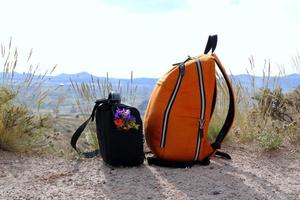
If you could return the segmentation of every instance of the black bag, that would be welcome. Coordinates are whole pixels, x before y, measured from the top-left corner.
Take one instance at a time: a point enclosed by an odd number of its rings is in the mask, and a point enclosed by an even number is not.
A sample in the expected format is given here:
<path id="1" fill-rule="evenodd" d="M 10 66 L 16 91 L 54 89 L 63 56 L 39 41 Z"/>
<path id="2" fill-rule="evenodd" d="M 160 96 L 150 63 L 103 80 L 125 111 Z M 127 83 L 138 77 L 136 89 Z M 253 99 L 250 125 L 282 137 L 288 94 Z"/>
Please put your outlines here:
<path id="1" fill-rule="evenodd" d="M 97 100 L 91 115 L 88 120 L 83 123 L 76 131 L 72 137 L 71 142 L 72 147 L 77 151 L 76 144 L 78 139 L 90 120 L 93 121 L 95 116 L 96 120 L 97 136 L 100 149 L 100 153 L 104 161 L 109 164 L 115 166 L 136 166 L 142 164 L 145 157 L 143 149 L 144 138 L 143 133 L 143 124 L 139 112 L 136 108 L 126 105 L 120 103 L 120 95 L 116 93 L 110 93 L 109 98 L 105 99 Z M 92 151 L 94 152 L 80 153 L 85 157 L 93 157 L 99 154 L 99 150 Z"/>

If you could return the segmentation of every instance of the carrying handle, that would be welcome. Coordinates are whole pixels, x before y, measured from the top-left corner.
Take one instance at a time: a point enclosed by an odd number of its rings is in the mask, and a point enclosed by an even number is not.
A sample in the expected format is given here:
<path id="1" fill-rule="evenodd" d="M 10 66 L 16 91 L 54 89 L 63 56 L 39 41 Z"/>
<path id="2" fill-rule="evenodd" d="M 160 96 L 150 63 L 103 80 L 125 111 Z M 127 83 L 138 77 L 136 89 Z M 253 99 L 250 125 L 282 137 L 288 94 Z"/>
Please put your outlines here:
<path id="1" fill-rule="evenodd" d="M 229 78 L 227 74 L 226 73 L 225 69 L 221 63 L 218 57 L 213 52 L 212 56 L 214 59 L 224 78 L 227 86 L 228 87 L 229 97 L 229 106 L 228 111 L 224 124 L 219 133 L 215 141 L 212 145 L 212 147 L 214 150 L 219 149 L 221 148 L 221 144 L 225 138 L 231 127 L 233 123 L 235 115 L 235 101 L 233 89 Z"/>
<path id="2" fill-rule="evenodd" d="M 204 54 L 210 53 L 208 52 L 211 50 L 212 50 L 212 54 L 215 50 L 217 45 L 218 38 L 217 35 L 210 35 L 208 38 L 208 39 L 205 50 L 204 49 Z"/>
<path id="3" fill-rule="evenodd" d="M 92 112 L 90 116 L 84 123 L 80 125 L 73 135 L 71 139 L 71 145 L 78 153 L 83 155 L 83 156 L 88 158 L 96 156 L 99 152 L 99 150 L 96 150 L 92 152 L 81 153 L 77 148 L 76 145 L 79 138 L 82 133 L 90 121 L 94 121 L 94 118 L 96 110 L 100 104 L 107 102 L 109 101 L 106 99 L 100 99 L 95 102 L 95 105 Z"/>

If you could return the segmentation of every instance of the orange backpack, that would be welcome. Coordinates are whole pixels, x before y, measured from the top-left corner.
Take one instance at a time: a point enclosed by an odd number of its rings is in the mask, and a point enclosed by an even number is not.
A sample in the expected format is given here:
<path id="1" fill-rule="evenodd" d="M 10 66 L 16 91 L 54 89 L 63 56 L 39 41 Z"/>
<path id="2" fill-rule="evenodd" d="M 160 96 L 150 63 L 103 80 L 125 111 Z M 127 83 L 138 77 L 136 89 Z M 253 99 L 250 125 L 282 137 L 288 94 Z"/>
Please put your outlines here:
<path id="1" fill-rule="evenodd" d="M 229 131 L 233 122 L 235 110 L 233 89 L 224 68 L 217 56 L 213 53 L 217 44 L 217 35 L 209 36 L 204 54 L 193 58 L 190 57 L 182 63 L 174 64 L 173 68 L 160 79 L 153 90 L 148 104 L 144 118 L 144 128 L 146 141 L 154 156 L 147 159 L 149 163 L 163 166 L 176 167 L 188 167 L 194 164 L 209 164 L 209 160 L 212 155 L 218 155 L 230 159 L 229 155 L 225 153 L 217 151 L 221 146 L 221 144 Z M 214 142 L 211 144 L 207 137 L 208 129 L 210 121 L 216 101 L 217 90 L 215 65 L 216 63 L 221 72 L 228 87 L 229 95 L 229 110 L 224 124 Z M 213 54 L 208 54 L 211 49 Z"/>

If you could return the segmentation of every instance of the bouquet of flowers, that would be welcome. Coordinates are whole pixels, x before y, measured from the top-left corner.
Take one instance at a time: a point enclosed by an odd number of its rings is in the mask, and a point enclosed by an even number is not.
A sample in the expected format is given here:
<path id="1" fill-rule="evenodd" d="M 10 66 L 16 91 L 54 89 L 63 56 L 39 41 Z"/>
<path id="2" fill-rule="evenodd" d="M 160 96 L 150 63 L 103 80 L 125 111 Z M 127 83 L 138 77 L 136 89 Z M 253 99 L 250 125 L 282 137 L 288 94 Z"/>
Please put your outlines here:
<path id="1" fill-rule="evenodd" d="M 127 130 L 131 129 L 135 129 L 138 130 L 139 126 L 140 125 L 136 124 L 136 120 L 134 116 L 133 117 L 129 109 L 124 109 L 126 108 L 121 109 L 117 108 L 114 114 L 114 123 L 118 129 Z"/>

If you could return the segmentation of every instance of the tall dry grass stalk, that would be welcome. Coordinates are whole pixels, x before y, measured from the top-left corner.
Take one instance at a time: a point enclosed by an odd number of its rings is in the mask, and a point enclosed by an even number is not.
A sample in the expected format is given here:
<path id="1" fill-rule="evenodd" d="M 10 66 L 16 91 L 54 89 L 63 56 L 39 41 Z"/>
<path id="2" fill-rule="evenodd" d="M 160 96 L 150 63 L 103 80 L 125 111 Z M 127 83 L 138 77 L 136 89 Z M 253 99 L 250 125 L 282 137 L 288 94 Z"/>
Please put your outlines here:
<path id="1" fill-rule="evenodd" d="M 108 73 L 106 74 L 106 78 L 102 80 L 100 78 L 96 78 L 91 75 L 90 81 L 86 82 L 82 82 L 80 83 L 70 80 L 72 88 L 75 94 L 75 100 L 78 108 L 81 114 L 86 118 L 89 116 L 92 110 L 94 103 L 97 99 L 107 98 L 109 93 L 112 91 L 120 93 L 122 100 L 121 98 L 122 103 L 133 105 L 135 104 L 137 88 L 137 85 L 134 85 L 133 80 L 134 82 L 133 73 L 131 71 L 130 77 L 130 81 L 126 85 L 122 85 L 120 79 L 116 84 L 112 84 L 109 77 Z M 96 134 L 96 127 L 93 125 L 89 125 L 87 130 L 86 139 L 91 145 L 94 149 L 98 147 L 98 144 Z"/>
<path id="2" fill-rule="evenodd" d="M 292 62 L 295 69 L 299 72 L 300 72 L 300 53 L 298 52 L 297 51 L 297 55 L 293 57 L 292 58 Z"/>
<path id="3" fill-rule="evenodd" d="M 28 67 L 27 68 L 28 70 L 21 75 L 16 73 L 16 69 L 19 61 L 19 57 L 17 48 L 12 46 L 12 40 L 11 38 L 8 45 L 1 44 L 1 59 L 3 67 L 1 81 L 1 86 L 9 88 L 17 93 L 16 98 L 24 104 L 27 102 L 30 102 L 30 107 L 34 106 L 38 112 L 43 103 L 44 103 L 49 91 L 48 89 L 43 89 L 43 86 L 47 80 L 47 75 L 51 75 L 54 71 L 56 69 L 57 65 L 47 70 L 42 73 L 37 73 L 41 70 L 39 64 L 35 65 L 31 63 L 31 59 L 33 54 L 33 50 L 31 49 L 27 58 L 27 63 Z"/>
<path id="4" fill-rule="evenodd" d="M 110 81 L 108 73 L 106 74 L 106 78 L 102 80 L 100 78 L 96 78 L 91 75 L 90 81 L 84 82 L 79 83 L 72 80 L 70 80 L 72 88 L 75 94 L 75 100 L 78 107 L 80 111 L 84 116 L 88 116 L 90 113 L 95 101 L 98 99 L 107 98 L 109 93 L 112 91 L 117 92 L 121 94 L 122 102 L 127 104 L 134 105 L 136 99 L 137 85 L 134 85 L 133 72 L 131 72 L 130 81 L 126 85 L 122 85 L 120 79 L 115 85 Z"/>
<path id="5" fill-rule="evenodd" d="M 259 84 L 254 72 L 256 67 L 253 56 L 249 58 L 250 68 L 246 70 L 250 78 L 250 86 L 248 87 L 243 86 L 241 82 L 231 76 L 235 93 L 236 109 L 236 115 L 234 124 L 231 133 L 231 138 L 243 143 L 252 142 L 257 143 L 262 149 L 267 150 L 277 149 L 286 144 L 296 143 L 300 141 L 300 102 L 300 87 L 288 93 L 283 93 L 280 84 L 280 79 L 286 75 L 283 67 L 276 77 L 271 77 L 272 67 L 270 60 L 266 60 L 263 69 L 263 75 L 260 89 L 256 86 Z M 221 76 L 218 76 L 218 98 L 217 103 L 209 133 L 212 141 L 218 132 L 225 118 L 224 113 L 227 113 L 228 105 L 228 92 L 224 80 Z M 293 58 L 296 67 L 299 63 L 299 54 L 297 57 Z"/>
<path id="6" fill-rule="evenodd" d="M 25 151 L 30 149 L 28 148 L 35 146 L 32 142 L 36 139 L 36 136 L 40 135 L 41 131 L 45 131 L 48 126 L 47 120 L 48 120 L 47 116 L 33 115 L 31 111 L 25 106 L 21 104 L 15 103 L 14 100 L 18 94 L 4 87 L 0 87 L 0 148 L 3 149 L 13 151 Z"/>
<path id="7" fill-rule="evenodd" d="M 39 69 L 39 65 L 35 65 L 31 64 L 31 58 L 34 51 L 30 51 L 27 59 L 28 71 L 23 73 L 22 75 L 17 74 L 16 70 L 19 62 L 19 57 L 17 48 L 13 46 L 11 38 L 8 44 L 1 44 L 1 59 L 0 61 L 3 66 L 0 81 L 0 148 L 15 151 L 26 151 L 34 146 L 33 141 L 42 136 L 43 132 L 48 126 L 47 124 L 48 116 L 38 114 L 39 109 L 44 102 L 48 94 L 48 90 L 44 90 L 42 86 L 45 83 L 47 74 L 52 74 L 56 67 L 55 66 L 41 74 L 38 74 Z M 35 113 L 30 108 L 35 107 Z"/>

